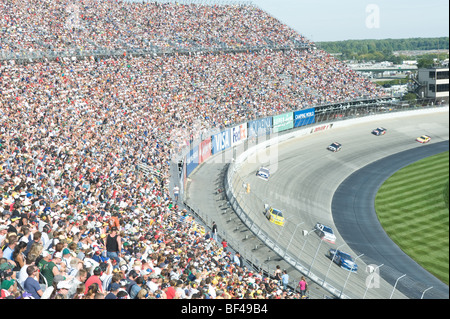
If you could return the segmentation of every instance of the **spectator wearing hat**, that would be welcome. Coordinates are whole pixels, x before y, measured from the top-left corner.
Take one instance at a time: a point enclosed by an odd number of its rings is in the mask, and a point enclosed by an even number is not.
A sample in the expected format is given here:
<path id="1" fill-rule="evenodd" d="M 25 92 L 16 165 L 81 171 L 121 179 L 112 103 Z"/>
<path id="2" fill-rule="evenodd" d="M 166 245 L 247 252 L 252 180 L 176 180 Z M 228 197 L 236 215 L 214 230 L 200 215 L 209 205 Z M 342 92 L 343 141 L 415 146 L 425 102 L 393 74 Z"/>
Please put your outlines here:
<path id="1" fill-rule="evenodd" d="M 17 285 L 16 280 L 12 279 L 4 279 L 1 284 L 0 300 L 1 299 L 8 299 L 13 296 L 14 296 L 14 292 L 18 291 L 17 290 Z"/>
<path id="2" fill-rule="evenodd" d="M 154 293 L 156 290 L 160 289 L 160 285 L 158 283 L 159 278 L 161 277 L 157 275 L 157 274 L 153 272 L 153 273 L 149 275 L 149 279 L 150 279 L 146 284 L 150 291 L 150 292 Z"/>
<path id="3" fill-rule="evenodd" d="M 44 251 L 42 259 L 39 261 L 38 266 L 39 270 L 46 280 L 48 286 L 52 286 L 54 277 L 61 274 L 57 266 L 58 261 L 60 264 L 61 260 L 61 252 L 58 252 L 54 254 L 53 259 L 52 256 L 48 251 Z"/>
<path id="4" fill-rule="evenodd" d="M 25 291 L 31 294 L 34 299 L 40 299 L 44 292 L 41 287 L 39 283 L 39 270 L 36 266 L 32 265 L 27 268 L 27 272 L 28 276 L 26 280 L 24 281 L 24 285 L 23 287 Z"/>
<path id="5" fill-rule="evenodd" d="M 188 299 L 187 295 L 186 294 L 185 285 L 183 281 L 179 279 L 176 282 L 176 290 L 175 288 L 176 298 L 179 299 Z"/>
<path id="6" fill-rule="evenodd" d="M 161 290 L 165 293 L 166 297 L 166 299 L 174 299 L 176 294 L 175 288 L 172 286 L 176 283 L 172 280 L 167 283 L 163 283 L 161 286 Z"/>
<path id="7" fill-rule="evenodd" d="M 64 275 L 66 272 L 66 267 L 65 263 L 62 262 L 63 259 L 62 250 L 63 245 L 61 243 L 61 248 L 60 250 L 58 246 L 57 249 L 57 251 L 53 253 L 53 259 L 52 259 L 56 265 L 61 275 Z"/>
<path id="8" fill-rule="evenodd" d="M 13 233 L 18 234 L 18 229 L 20 221 L 20 216 L 18 215 L 12 215 L 12 217 L 10 219 L 11 222 L 8 228 L 8 233 Z"/>
<path id="9" fill-rule="evenodd" d="M 71 285 L 69 281 L 65 280 L 61 281 L 57 284 L 57 296 L 60 295 L 60 297 L 54 299 L 68 299 L 68 293 L 70 288 L 71 290 Z"/>
<path id="10" fill-rule="evenodd" d="M 108 259 L 108 257 L 105 257 L 102 253 L 102 249 L 97 246 L 95 246 L 93 250 L 94 250 L 94 255 L 93 253 L 92 259 L 99 263 L 106 262 Z"/>
<path id="11" fill-rule="evenodd" d="M 105 296 L 105 299 L 117 299 L 117 293 L 118 293 L 120 288 L 120 284 L 119 284 L 115 282 L 110 285 L 109 293 Z"/>
<path id="12" fill-rule="evenodd" d="M 67 272 L 68 273 L 69 273 L 73 270 L 71 266 L 71 262 L 74 258 L 71 253 L 69 249 L 67 247 L 62 249 L 62 262 Z"/>

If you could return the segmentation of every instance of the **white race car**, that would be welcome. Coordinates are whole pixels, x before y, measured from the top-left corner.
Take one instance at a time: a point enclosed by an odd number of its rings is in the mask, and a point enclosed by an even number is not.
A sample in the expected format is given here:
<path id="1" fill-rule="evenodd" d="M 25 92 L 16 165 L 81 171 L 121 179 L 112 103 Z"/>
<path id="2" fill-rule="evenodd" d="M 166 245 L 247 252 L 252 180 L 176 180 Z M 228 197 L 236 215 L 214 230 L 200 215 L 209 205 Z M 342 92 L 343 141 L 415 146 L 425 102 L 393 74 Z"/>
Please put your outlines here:
<path id="1" fill-rule="evenodd" d="M 256 176 L 257 176 L 267 181 L 269 179 L 270 173 L 269 169 L 265 167 L 262 167 L 257 171 Z"/>
<path id="2" fill-rule="evenodd" d="M 340 150 L 341 150 L 342 145 L 340 143 L 336 142 L 335 142 L 331 144 L 326 148 L 331 151 L 336 152 Z"/>
<path id="3" fill-rule="evenodd" d="M 326 226 L 320 223 L 316 223 L 315 227 L 314 228 L 315 232 L 318 234 L 321 239 L 333 244 L 334 244 L 336 240 L 336 236 L 334 234 L 333 230 L 328 226 Z"/>

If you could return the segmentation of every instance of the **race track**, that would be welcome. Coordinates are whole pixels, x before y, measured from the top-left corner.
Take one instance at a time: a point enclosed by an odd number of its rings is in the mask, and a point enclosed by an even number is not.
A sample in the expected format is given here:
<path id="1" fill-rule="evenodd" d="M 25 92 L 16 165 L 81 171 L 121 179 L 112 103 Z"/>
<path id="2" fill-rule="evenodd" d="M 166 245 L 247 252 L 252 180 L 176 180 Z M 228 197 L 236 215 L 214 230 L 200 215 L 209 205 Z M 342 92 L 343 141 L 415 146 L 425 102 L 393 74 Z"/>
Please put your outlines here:
<path id="1" fill-rule="evenodd" d="M 431 144 L 401 152 L 382 159 L 368 165 L 350 175 L 338 188 L 333 197 L 332 206 L 333 219 L 337 229 L 347 244 L 358 254 L 364 252 L 363 260 L 368 264 L 384 265 L 380 268 L 380 275 L 393 285 L 398 277 L 408 274 L 398 282 L 397 288 L 410 298 L 420 298 L 423 291 L 430 287 L 434 287 L 427 292 L 426 298 L 448 298 L 449 291 L 448 286 L 421 267 L 392 242 L 380 225 L 373 205 L 377 191 L 386 179 L 398 170 L 423 158 L 450 150 L 448 140 Z"/>
<path id="2" fill-rule="evenodd" d="M 391 119 L 377 119 L 340 127 L 288 140 L 275 146 L 278 160 L 270 163 L 251 161 L 243 163 L 238 172 L 243 181 L 251 184 L 251 193 L 238 196 L 239 203 L 252 218 L 259 223 L 261 228 L 286 249 L 289 254 L 297 256 L 303 265 L 313 274 L 335 287 L 344 290 L 343 294 L 353 298 L 420 298 L 423 290 L 432 286 L 424 298 L 448 298 L 448 287 L 425 275 L 423 269 L 408 257 L 396 258 L 402 254 L 389 255 L 397 248 L 392 241 L 377 241 L 372 238 L 386 236 L 374 218 L 373 200 L 377 187 L 394 171 L 411 162 L 448 148 L 449 130 L 448 107 L 445 112 L 405 116 Z M 350 273 L 331 263 L 325 256 L 328 249 L 338 247 L 356 257 L 359 268 L 357 273 Z M 261 216 L 265 203 L 283 210 L 287 221 L 284 228 L 270 223 Z M 330 244 L 319 240 L 312 230 L 316 222 L 327 224 L 335 230 L 337 237 L 336 244 Z M 367 290 L 368 264 L 375 265 L 386 264 L 379 268 L 382 279 L 374 286 Z M 267 182 L 254 175 L 260 165 L 269 165 L 272 175 Z M 335 140 L 342 144 L 342 151 L 335 153 L 329 151 L 325 148 Z M 431 135 L 432 141 L 427 145 L 418 144 L 414 139 L 423 134 Z M 374 136 L 369 132 L 379 126 L 387 128 L 388 132 L 383 136 Z M 363 221 L 372 224 L 374 234 L 366 233 L 361 225 Z M 378 175 L 377 183 L 367 184 L 368 179 L 364 174 Z M 395 291 L 392 287 L 401 274 L 407 274 L 399 282 Z M 420 156 L 404 155 L 413 150 L 419 150 Z M 384 270 L 395 269 L 384 281 Z M 392 165 L 386 164 L 385 158 L 389 159 Z M 443 141 L 441 148 L 434 146 Z M 235 193 L 244 193 L 235 189 Z"/>

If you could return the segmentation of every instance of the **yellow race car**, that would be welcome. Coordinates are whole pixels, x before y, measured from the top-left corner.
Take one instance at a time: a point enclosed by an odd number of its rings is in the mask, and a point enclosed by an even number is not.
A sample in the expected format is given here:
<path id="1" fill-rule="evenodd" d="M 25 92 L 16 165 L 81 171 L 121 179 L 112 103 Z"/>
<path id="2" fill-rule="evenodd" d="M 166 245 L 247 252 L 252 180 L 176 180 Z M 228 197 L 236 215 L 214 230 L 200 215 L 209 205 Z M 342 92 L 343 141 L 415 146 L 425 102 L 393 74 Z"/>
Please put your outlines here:
<path id="1" fill-rule="evenodd" d="M 423 135 L 419 137 L 415 140 L 418 142 L 424 144 L 424 143 L 428 143 L 431 139 L 432 138 L 426 135 Z"/>
<path id="2" fill-rule="evenodd" d="M 268 207 L 267 209 L 266 207 L 265 215 L 268 220 L 273 223 L 277 225 L 284 226 L 285 219 L 284 218 L 282 211 L 274 208 L 272 207 Z"/>

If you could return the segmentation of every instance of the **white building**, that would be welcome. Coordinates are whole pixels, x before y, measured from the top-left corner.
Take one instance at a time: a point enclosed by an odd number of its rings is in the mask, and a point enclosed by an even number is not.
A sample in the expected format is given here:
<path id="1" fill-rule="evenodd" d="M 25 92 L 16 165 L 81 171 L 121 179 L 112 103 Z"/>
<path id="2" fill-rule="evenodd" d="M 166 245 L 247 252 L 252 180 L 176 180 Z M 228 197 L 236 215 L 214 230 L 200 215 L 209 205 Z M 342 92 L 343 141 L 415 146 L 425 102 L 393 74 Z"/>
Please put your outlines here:
<path id="1" fill-rule="evenodd" d="M 434 98 L 436 101 L 436 103 L 441 102 L 444 100 L 448 103 L 449 97 L 449 68 L 428 68 L 426 69 L 419 69 L 417 81 L 422 85 L 419 91 L 419 96 L 427 98 Z"/>

